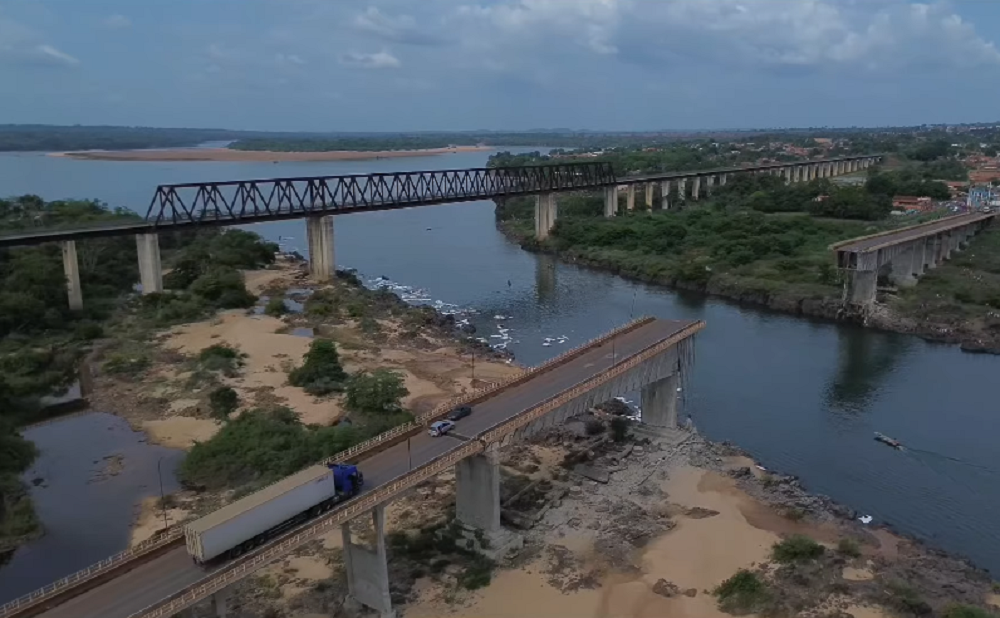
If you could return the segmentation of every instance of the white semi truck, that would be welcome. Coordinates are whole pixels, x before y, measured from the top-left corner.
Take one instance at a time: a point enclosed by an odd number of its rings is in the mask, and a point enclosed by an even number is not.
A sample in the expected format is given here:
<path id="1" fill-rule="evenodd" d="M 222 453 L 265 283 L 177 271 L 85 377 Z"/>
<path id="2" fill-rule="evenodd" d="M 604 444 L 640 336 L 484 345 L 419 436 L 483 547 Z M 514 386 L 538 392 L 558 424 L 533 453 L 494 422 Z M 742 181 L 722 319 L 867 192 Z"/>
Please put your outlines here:
<path id="1" fill-rule="evenodd" d="M 274 537 L 331 509 L 337 504 L 358 494 L 364 483 L 362 474 L 356 466 L 341 464 L 311 466 L 276 483 L 217 510 L 184 526 L 187 551 L 199 565 L 211 562 L 231 559 L 263 544 Z"/>

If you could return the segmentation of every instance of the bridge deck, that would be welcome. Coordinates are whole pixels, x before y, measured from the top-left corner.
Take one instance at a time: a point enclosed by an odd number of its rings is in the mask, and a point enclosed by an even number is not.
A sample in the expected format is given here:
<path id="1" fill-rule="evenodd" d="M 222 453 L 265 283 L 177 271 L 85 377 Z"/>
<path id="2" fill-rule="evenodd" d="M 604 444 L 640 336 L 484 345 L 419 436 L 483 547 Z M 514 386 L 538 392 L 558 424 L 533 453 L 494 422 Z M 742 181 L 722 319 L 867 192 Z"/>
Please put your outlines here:
<path id="1" fill-rule="evenodd" d="M 730 167 L 682 172 L 664 172 L 623 177 L 619 179 L 619 184 L 634 184 L 638 182 L 674 180 L 674 179 L 710 176 L 724 173 L 729 174 L 742 173 L 761 170 L 778 169 L 821 163 L 827 163 L 867 159 L 880 156 L 881 155 L 858 155 L 824 159 L 800 160 L 794 161 L 751 165 L 746 167 Z"/>
<path id="2" fill-rule="evenodd" d="M 650 346 L 664 341 L 700 323 L 693 321 L 656 320 L 592 348 L 564 364 L 555 367 L 522 384 L 513 386 L 476 405 L 473 414 L 459 422 L 458 428 L 462 435 L 474 436 L 502 421 L 518 415 L 540 403 L 612 367 L 612 349 L 618 362 L 623 362 Z M 206 571 L 194 565 L 185 548 L 181 546 L 109 582 L 40 615 L 45 618 L 127 618 L 153 604 L 179 592 L 205 577 Z M 441 455 L 456 449 L 464 443 L 461 438 L 453 436 L 433 438 L 421 433 L 407 443 L 399 444 L 362 461 L 360 465 L 366 479 L 366 491 L 370 491 Z"/>
<path id="3" fill-rule="evenodd" d="M 843 253 L 865 253 L 930 236 L 975 223 L 993 218 L 996 213 L 970 213 L 947 217 L 937 220 L 904 228 L 891 232 L 887 232 L 866 237 L 844 241 L 831 245 L 830 249 Z"/>

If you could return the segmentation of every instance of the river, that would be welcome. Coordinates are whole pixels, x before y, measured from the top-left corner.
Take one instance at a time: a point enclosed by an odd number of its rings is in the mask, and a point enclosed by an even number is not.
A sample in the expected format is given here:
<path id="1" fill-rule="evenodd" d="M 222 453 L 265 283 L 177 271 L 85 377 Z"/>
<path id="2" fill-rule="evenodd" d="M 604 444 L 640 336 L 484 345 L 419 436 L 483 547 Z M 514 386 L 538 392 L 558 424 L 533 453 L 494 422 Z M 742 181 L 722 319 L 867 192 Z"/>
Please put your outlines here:
<path id="1" fill-rule="evenodd" d="M 946 549 L 966 555 L 985 568 L 1000 569 L 1000 527 L 989 522 L 1000 507 L 1000 455 L 993 432 L 993 379 L 1000 367 L 998 357 L 963 354 L 956 348 L 926 343 L 916 338 L 794 318 L 697 296 L 682 295 L 530 254 L 509 243 L 495 228 L 492 202 L 479 202 L 342 216 L 335 219 L 336 262 L 357 269 L 367 277 L 381 276 L 424 290 L 430 297 L 480 311 L 474 322 L 484 337 L 497 333 L 497 314 L 512 337 L 509 347 L 520 361 L 532 365 L 640 315 L 704 319 L 709 326 L 698 338 L 695 369 L 685 397 L 696 424 L 712 440 L 728 439 L 748 450 L 766 467 L 799 476 L 807 487 Z M 309 163 L 137 162 L 78 161 L 35 154 L 0 155 L 0 196 L 34 192 L 45 198 L 94 198 L 145 213 L 156 184 L 168 183 L 388 171 L 477 167 L 485 164 L 488 153 L 465 153 L 442 156 L 366 161 Z M 256 225 L 249 228 L 305 252 L 304 223 L 295 221 Z M 874 430 L 898 438 L 913 448 L 900 453 L 873 441 Z M 546 346 L 543 339 L 563 336 L 567 341 Z"/>

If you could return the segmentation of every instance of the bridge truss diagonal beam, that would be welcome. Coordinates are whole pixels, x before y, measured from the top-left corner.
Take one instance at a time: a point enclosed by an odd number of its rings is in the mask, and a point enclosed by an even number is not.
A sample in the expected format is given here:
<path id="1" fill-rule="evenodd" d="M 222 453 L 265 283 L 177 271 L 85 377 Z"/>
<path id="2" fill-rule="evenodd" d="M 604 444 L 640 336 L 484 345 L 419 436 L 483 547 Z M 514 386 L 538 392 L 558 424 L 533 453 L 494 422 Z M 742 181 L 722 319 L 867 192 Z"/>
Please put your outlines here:
<path id="1" fill-rule="evenodd" d="M 551 165 L 385 173 L 162 185 L 157 188 L 146 214 L 146 220 L 155 226 L 248 221 L 296 217 L 337 212 L 374 210 L 525 195 L 543 192 L 594 189 L 614 183 L 616 177 L 611 164 L 594 162 Z"/>

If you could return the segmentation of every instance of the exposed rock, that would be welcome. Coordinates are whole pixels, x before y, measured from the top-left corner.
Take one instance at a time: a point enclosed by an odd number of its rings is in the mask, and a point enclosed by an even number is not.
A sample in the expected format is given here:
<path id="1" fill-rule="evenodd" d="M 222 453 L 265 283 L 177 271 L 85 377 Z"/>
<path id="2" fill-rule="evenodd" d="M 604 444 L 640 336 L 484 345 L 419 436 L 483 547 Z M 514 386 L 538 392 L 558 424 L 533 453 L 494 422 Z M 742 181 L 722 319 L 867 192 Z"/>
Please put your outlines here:
<path id="1" fill-rule="evenodd" d="M 584 464 L 579 464 L 574 467 L 574 472 L 584 477 L 603 484 L 607 484 L 610 479 L 610 474 L 606 469 Z"/>
<path id="2" fill-rule="evenodd" d="M 654 593 L 668 598 L 672 598 L 676 596 L 680 593 L 679 587 L 672 583 L 666 580 L 661 578 L 654 585 L 652 589 Z"/>

